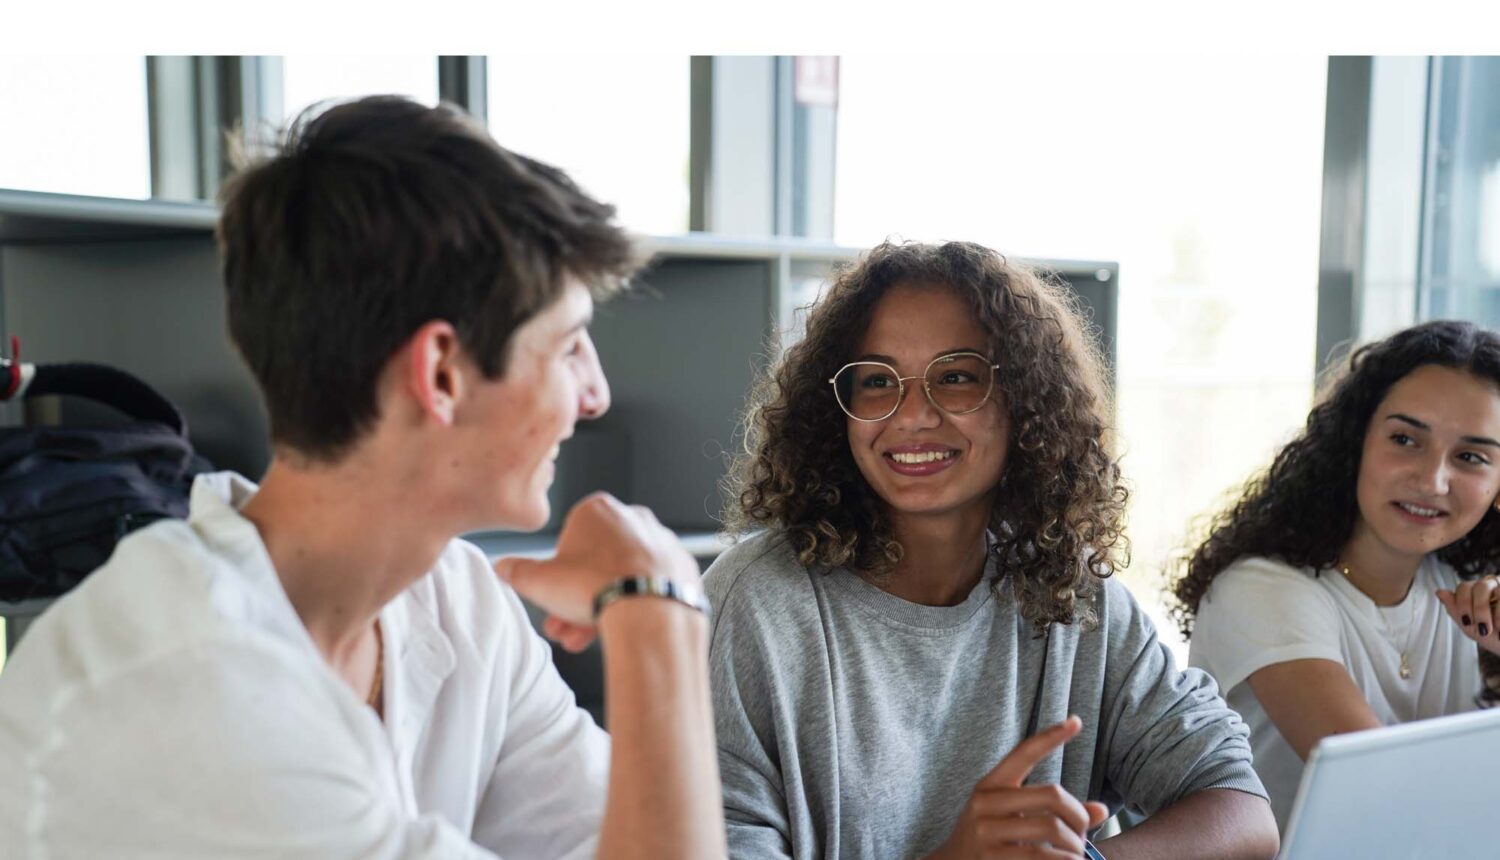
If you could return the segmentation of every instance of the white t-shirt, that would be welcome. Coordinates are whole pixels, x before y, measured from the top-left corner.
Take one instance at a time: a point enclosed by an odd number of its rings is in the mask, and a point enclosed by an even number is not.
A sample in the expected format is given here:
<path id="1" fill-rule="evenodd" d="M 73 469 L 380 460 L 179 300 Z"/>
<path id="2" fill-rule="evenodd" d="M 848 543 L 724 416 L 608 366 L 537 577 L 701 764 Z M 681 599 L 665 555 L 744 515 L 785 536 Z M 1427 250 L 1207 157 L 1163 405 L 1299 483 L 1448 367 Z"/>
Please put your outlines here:
<path id="1" fill-rule="evenodd" d="M 1304 763 L 1267 716 L 1245 679 L 1262 667 L 1300 659 L 1327 659 L 1344 666 L 1379 720 L 1387 725 L 1472 710 L 1481 687 L 1477 647 L 1445 613 L 1433 592 L 1439 588 L 1453 589 L 1459 580 L 1453 568 L 1430 555 L 1423 559 L 1407 597 L 1399 605 L 1381 608 L 1336 570 L 1328 569 L 1319 573 L 1263 558 L 1243 558 L 1216 576 L 1199 606 L 1189 652 L 1189 663 L 1216 676 L 1230 706 L 1238 710 L 1250 727 L 1255 768 L 1267 788 L 1279 826 L 1286 827 Z M 1412 672 L 1409 679 L 1399 677 L 1400 654 L 1405 650 Z"/>
<path id="2" fill-rule="evenodd" d="M 122 541 L 108 563 L 36 620 L 0 676 L 0 826 L 5 850 L 41 860 L 264 858 L 311 860 L 414 860 L 418 858 L 592 858 L 603 810 L 609 753 L 608 738 L 575 703 L 513 591 L 499 584 L 480 550 L 453 540 L 430 571 L 383 609 L 385 721 L 362 703 L 319 655 L 281 587 L 255 527 L 236 512 L 256 489 L 236 474 L 201 476 L 193 487 L 189 520 L 153 524 Z"/>

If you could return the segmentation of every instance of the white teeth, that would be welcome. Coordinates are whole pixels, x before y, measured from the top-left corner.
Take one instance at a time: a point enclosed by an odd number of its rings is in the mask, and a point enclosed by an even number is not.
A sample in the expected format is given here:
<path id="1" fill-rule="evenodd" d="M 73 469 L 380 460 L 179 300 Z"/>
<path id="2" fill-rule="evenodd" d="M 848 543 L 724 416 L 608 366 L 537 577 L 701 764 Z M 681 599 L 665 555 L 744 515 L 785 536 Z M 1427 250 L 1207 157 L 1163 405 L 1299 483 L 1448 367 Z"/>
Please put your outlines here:
<path id="1" fill-rule="evenodd" d="M 897 462 L 904 464 L 919 464 L 948 459 L 956 455 L 956 451 L 930 451 L 918 453 L 894 453 L 890 456 Z"/>
<path id="2" fill-rule="evenodd" d="M 1425 517 L 1438 517 L 1442 512 L 1436 509 L 1422 507 L 1398 501 L 1397 505 L 1406 511 L 1415 515 Z"/>

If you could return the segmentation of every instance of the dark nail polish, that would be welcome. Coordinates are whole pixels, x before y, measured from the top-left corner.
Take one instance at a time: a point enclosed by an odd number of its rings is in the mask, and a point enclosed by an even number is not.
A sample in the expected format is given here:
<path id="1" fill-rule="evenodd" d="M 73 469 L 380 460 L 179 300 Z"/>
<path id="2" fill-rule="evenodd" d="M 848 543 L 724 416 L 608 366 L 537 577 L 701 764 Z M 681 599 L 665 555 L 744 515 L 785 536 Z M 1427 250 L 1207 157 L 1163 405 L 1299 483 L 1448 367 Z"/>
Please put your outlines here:
<path id="1" fill-rule="evenodd" d="M 1463 626 L 1469 626 L 1471 623 L 1471 619 L 1469 615 L 1466 614 L 1461 616 L 1461 622 Z"/>
<path id="2" fill-rule="evenodd" d="M 1478 630 L 1480 637 L 1489 636 L 1489 628 L 1487 624 L 1481 622 L 1478 626 Z"/>

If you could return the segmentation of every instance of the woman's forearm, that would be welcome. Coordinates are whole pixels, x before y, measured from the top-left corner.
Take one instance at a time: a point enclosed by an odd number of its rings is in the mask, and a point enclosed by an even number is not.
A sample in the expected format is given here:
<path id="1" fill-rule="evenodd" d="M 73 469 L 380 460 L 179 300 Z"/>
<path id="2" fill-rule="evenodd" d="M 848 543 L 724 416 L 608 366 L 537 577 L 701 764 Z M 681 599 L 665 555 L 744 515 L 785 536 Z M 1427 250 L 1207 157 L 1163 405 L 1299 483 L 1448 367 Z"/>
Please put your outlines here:
<path id="1" fill-rule="evenodd" d="M 1099 843 L 1097 847 L 1107 860 L 1150 860 L 1167 857 L 1188 860 L 1199 858 L 1221 860 L 1272 860 L 1279 849 L 1279 833 L 1268 802 L 1259 796 L 1229 789 L 1211 789 L 1194 793 L 1161 810 L 1125 833 Z"/>

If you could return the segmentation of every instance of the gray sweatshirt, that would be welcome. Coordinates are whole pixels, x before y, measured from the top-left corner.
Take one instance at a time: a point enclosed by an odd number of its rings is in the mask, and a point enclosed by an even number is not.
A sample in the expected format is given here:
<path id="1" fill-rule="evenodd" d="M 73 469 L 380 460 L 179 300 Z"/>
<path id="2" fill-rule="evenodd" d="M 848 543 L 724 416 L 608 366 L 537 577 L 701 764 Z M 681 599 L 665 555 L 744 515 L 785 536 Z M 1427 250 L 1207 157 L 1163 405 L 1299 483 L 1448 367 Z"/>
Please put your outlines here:
<path id="1" fill-rule="evenodd" d="M 1051 625 L 1042 637 L 1020 615 L 1003 583 L 998 598 L 990 587 L 994 567 L 960 605 L 947 608 L 913 604 L 885 592 L 848 571 L 810 572 L 799 564 L 783 536 L 767 532 L 734 545 L 714 562 L 704 581 L 715 612 L 709 658 L 730 857 L 847 860 L 922 857 L 946 840 L 975 785 L 1022 739 L 1075 713 L 1083 720 L 1083 732 L 1034 768 L 1028 784 L 1057 783 L 1075 796 L 1151 813 L 1194 791 L 1219 787 L 1266 795 L 1253 770 L 1246 726 L 1219 696 L 1213 680 L 1199 670 L 1178 671 L 1150 621 L 1120 582 L 1108 579 L 1097 595 L 1098 627 Z"/>

